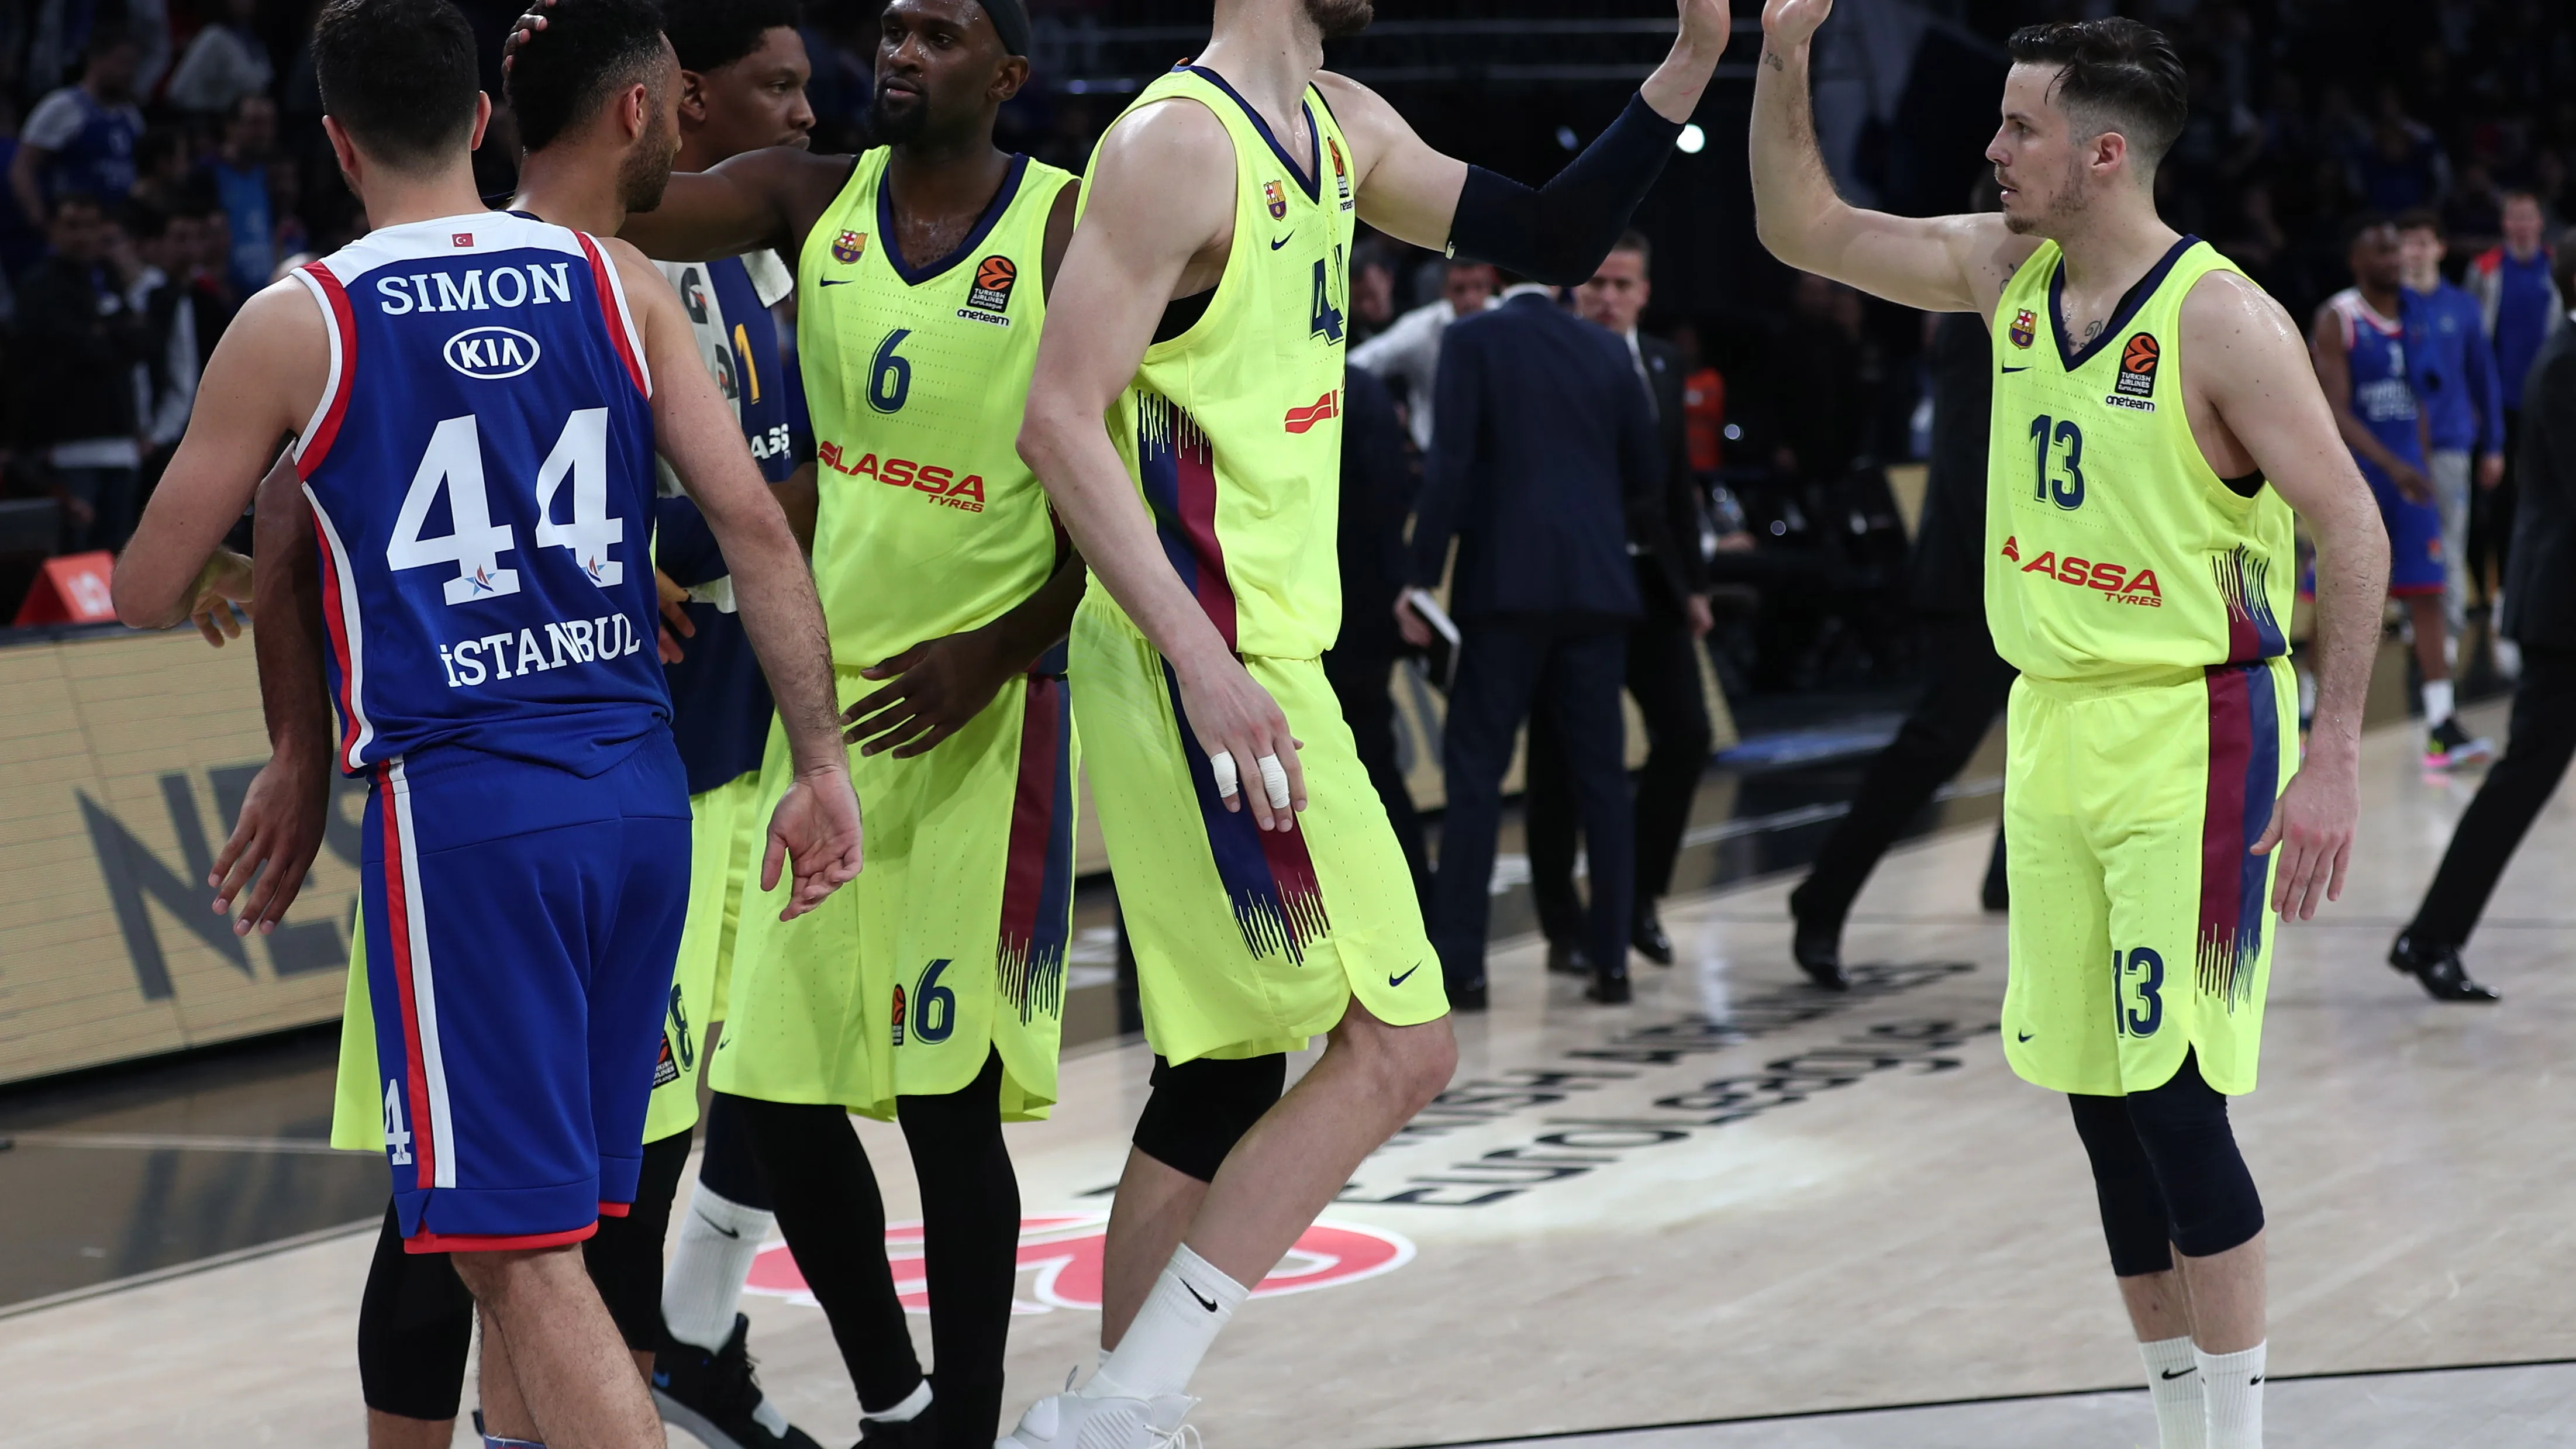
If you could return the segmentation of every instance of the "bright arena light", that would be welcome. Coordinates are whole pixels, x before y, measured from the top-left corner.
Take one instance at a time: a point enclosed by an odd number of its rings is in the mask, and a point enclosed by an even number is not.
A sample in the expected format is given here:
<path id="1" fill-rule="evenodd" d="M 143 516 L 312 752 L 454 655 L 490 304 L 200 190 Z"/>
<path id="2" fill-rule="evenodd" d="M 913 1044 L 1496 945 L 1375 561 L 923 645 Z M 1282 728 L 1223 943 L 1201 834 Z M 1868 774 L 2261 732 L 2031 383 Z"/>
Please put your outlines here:
<path id="1" fill-rule="evenodd" d="M 1687 123 L 1681 130 L 1676 139 L 1675 145 L 1682 153 L 1694 155 L 1702 151 L 1706 143 L 1706 137 L 1702 128 L 1695 123 Z"/>

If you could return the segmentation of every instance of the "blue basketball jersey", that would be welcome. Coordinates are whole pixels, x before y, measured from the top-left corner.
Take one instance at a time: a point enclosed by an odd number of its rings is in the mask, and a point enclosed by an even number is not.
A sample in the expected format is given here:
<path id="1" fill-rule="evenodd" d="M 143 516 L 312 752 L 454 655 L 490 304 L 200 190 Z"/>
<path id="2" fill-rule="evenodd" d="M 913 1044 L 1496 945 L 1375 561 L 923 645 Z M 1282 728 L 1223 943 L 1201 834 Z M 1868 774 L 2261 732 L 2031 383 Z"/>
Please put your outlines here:
<path id="1" fill-rule="evenodd" d="M 2353 288 L 2335 294 L 2328 303 L 2338 316 L 2346 344 L 2352 390 L 2351 411 L 2395 456 L 2421 469 L 2425 464 L 2417 420 L 2417 403 L 2408 371 L 2403 320 L 2383 317 Z M 2364 475 L 2376 482 L 2387 483 L 2377 466 L 2355 455 Z"/>
<path id="2" fill-rule="evenodd" d="M 381 229 L 295 274 L 322 308 L 331 335 L 331 370 L 321 403 L 297 442 L 297 462 L 321 543 L 330 681 L 342 720 L 341 765 L 352 774 L 428 745 L 460 745 L 596 776 L 663 723 L 670 713 L 655 641 L 656 596 L 647 551 L 655 481 L 649 374 L 617 272 L 592 237 L 510 213 L 478 213 Z"/>

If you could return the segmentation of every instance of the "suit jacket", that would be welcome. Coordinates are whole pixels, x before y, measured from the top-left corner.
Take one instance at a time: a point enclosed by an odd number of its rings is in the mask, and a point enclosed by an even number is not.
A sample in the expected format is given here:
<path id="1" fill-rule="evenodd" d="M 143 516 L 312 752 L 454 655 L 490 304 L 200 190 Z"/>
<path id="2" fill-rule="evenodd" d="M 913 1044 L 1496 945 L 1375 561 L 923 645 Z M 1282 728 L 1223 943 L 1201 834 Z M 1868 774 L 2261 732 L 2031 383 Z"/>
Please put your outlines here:
<path id="1" fill-rule="evenodd" d="M 1395 600 L 1406 584 L 1409 562 L 1404 541 L 1404 524 L 1411 511 L 1416 484 L 1406 452 L 1406 433 L 1386 384 L 1356 362 L 1346 367 L 1337 553 L 1342 589 L 1342 626 L 1333 650 L 1356 657 L 1392 657 L 1403 647 L 1392 612 Z"/>
<path id="2" fill-rule="evenodd" d="M 1628 549 L 1632 521 L 1663 517 L 1664 459 L 1647 397 L 1622 340 L 1532 291 L 1448 328 L 1435 387 L 1437 426 L 1412 540 L 1412 581 L 1428 588 L 1439 581 L 1453 534 L 1460 546 L 1448 610 L 1461 619 L 1492 616 L 1637 618 L 1642 604 Z M 1660 523 L 1646 523 L 1650 536 L 1665 532 Z"/>
<path id="3" fill-rule="evenodd" d="M 1665 482 L 1662 513 L 1632 528 L 1632 543 L 1653 553 L 1657 572 L 1677 599 L 1681 594 L 1706 592 L 1709 586 L 1707 565 L 1701 550 L 1705 510 L 1697 477 L 1691 465 L 1684 400 L 1684 364 L 1680 350 L 1665 340 L 1642 334 L 1637 339 L 1645 370 L 1663 457 Z"/>
<path id="4" fill-rule="evenodd" d="M 2504 596 L 2503 634 L 2526 647 L 2576 649 L 2576 329 L 2562 326 L 2554 330 L 2533 363 L 2523 395 L 2514 524 Z"/>
<path id="5" fill-rule="evenodd" d="M 1914 546 L 1912 602 L 1925 613 L 1982 619 L 1993 364 L 1987 322 L 1975 314 L 1953 313 L 1940 318 L 1926 355 L 1933 411 L 1931 445 L 1925 498 Z"/>

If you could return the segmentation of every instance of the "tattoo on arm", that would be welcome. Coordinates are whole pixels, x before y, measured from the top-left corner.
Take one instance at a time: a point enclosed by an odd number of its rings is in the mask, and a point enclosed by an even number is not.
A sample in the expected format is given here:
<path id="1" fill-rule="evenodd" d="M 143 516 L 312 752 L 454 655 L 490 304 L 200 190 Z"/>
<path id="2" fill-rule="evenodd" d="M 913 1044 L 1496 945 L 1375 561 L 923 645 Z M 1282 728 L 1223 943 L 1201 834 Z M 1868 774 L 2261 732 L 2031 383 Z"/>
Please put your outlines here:
<path id="1" fill-rule="evenodd" d="M 1766 47 L 1762 54 L 1762 62 L 1775 72 L 1785 70 L 1785 62 L 1777 52 Z"/>

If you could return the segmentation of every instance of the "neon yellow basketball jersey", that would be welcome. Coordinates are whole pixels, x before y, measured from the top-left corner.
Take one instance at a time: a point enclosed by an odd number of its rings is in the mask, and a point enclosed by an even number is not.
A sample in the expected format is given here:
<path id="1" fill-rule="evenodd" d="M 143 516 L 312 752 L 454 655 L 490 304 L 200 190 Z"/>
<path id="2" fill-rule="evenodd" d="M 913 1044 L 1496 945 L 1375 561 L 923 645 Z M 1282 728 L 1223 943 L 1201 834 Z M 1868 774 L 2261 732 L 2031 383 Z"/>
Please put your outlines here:
<path id="1" fill-rule="evenodd" d="M 1148 84 L 1130 109 L 1178 97 L 1206 106 L 1228 130 L 1236 156 L 1234 233 L 1222 278 L 1202 315 L 1179 336 L 1152 344 L 1108 418 L 1113 439 L 1152 513 L 1167 557 L 1237 654 L 1311 659 L 1333 644 L 1341 621 L 1336 549 L 1348 252 L 1354 229 L 1355 194 L 1348 145 L 1320 93 L 1310 85 L 1302 102 L 1311 144 L 1293 164 L 1284 144 L 1220 76 L 1184 65 Z"/>
<path id="2" fill-rule="evenodd" d="M 1069 173 L 1018 155 L 984 217 L 956 252 L 921 269 L 908 265 L 892 242 L 892 203 L 885 184 L 887 147 L 863 154 L 837 199 L 812 227 L 799 262 L 799 355 L 818 447 L 815 573 L 837 666 L 868 667 L 926 640 L 982 626 L 1034 593 L 1055 568 L 1055 533 L 1045 494 L 1014 448 L 1045 316 L 1042 251 L 1046 219 Z"/>
<path id="3" fill-rule="evenodd" d="M 1998 653 L 2024 673 L 2048 679 L 2111 683 L 2283 655 L 2295 579 L 2293 513 L 2276 491 L 2254 479 L 2250 498 L 2216 476 L 2191 433 L 2183 401 L 2186 367 L 2178 320 L 2183 300 L 2202 275 L 2237 269 L 2208 245 L 2186 236 L 2138 283 L 2094 341 L 2078 349 L 2063 337 L 2060 249 L 2046 241 L 2006 285 L 1994 319 L 1995 380 L 1990 443 L 1986 613 Z"/>

